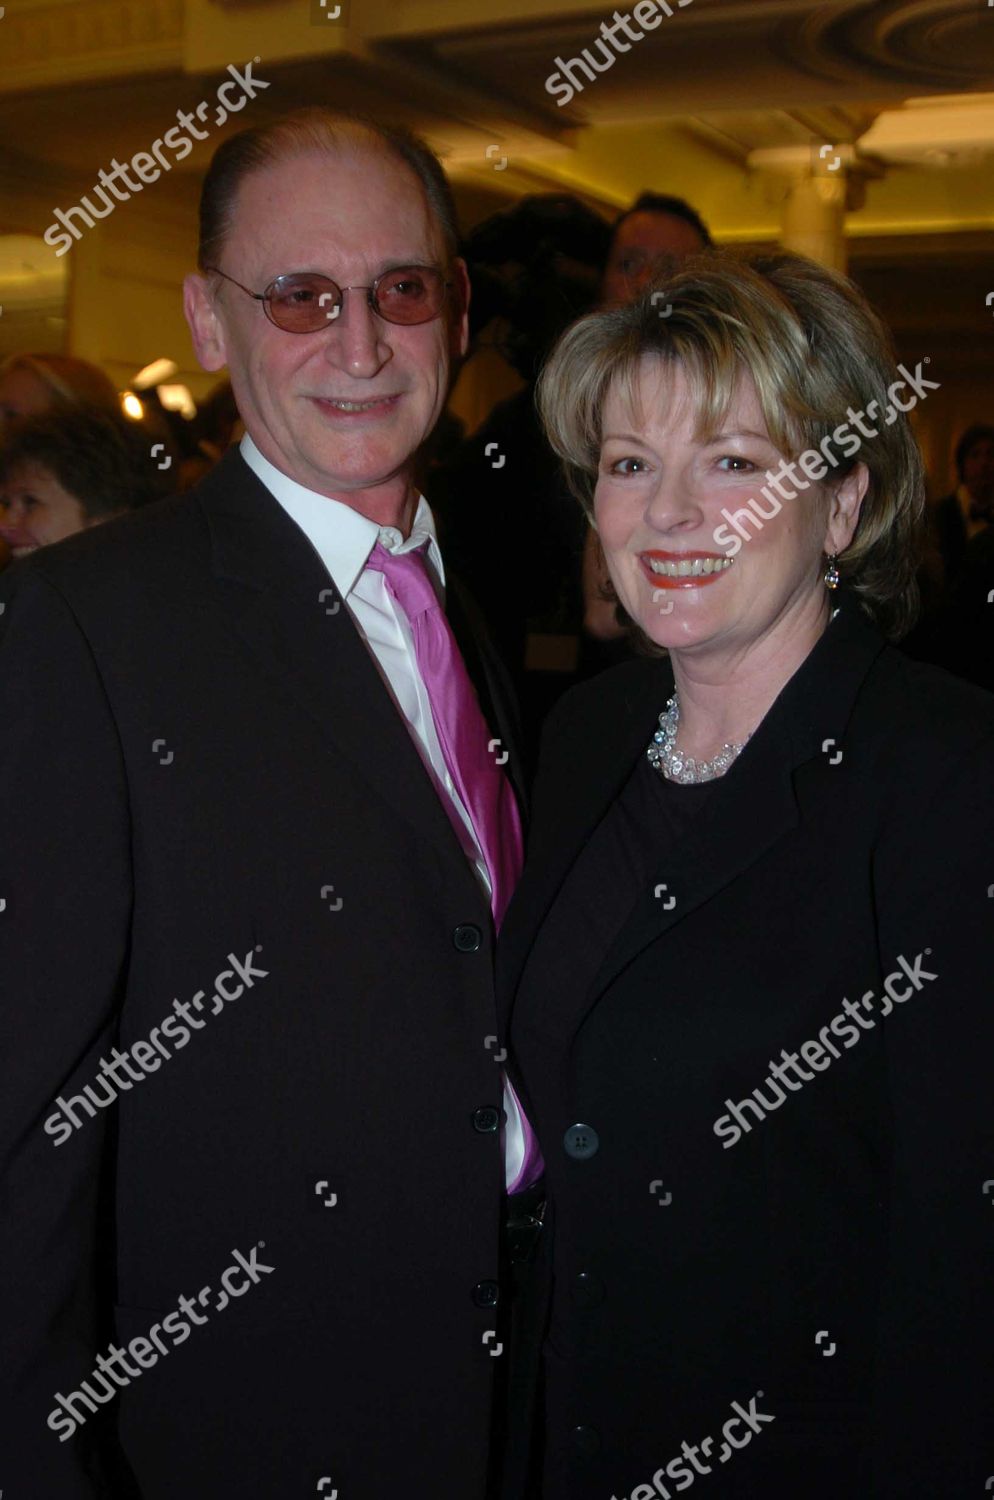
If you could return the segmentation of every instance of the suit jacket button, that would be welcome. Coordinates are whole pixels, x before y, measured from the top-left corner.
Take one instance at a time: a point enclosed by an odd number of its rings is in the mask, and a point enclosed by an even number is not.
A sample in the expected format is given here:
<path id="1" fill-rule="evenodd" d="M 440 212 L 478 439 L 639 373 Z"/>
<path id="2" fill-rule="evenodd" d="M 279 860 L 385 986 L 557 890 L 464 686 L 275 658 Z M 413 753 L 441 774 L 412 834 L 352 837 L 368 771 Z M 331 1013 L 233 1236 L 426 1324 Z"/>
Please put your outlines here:
<path id="1" fill-rule="evenodd" d="M 476 1306 L 484 1308 L 491 1308 L 497 1305 L 498 1299 L 498 1282 L 491 1280 L 484 1280 L 476 1284 L 472 1290 L 472 1300 Z"/>
<path id="2" fill-rule="evenodd" d="M 587 1160 L 595 1155 L 599 1147 L 599 1138 L 596 1131 L 591 1127 L 582 1123 L 577 1123 L 569 1127 L 564 1136 L 564 1145 L 567 1155 L 576 1160 L 582 1161 Z"/>
<path id="3" fill-rule="evenodd" d="M 479 927 L 474 924 L 461 924 L 454 929 L 453 936 L 453 942 L 456 950 L 466 953 L 478 951 L 482 945 L 483 935 Z"/>
<path id="4" fill-rule="evenodd" d="M 500 1122 L 500 1113 L 495 1107 L 479 1107 L 471 1116 L 473 1127 L 478 1133 L 492 1133 L 497 1130 Z"/>
<path id="5" fill-rule="evenodd" d="M 593 1456 L 600 1450 L 601 1442 L 600 1436 L 595 1428 L 585 1425 L 579 1425 L 572 1430 L 571 1437 L 573 1445 L 578 1451 L 586 1456 Z"/>
<path id="6" fill-rule="evenodd" d="M 571 1295 L 575 1303 L 580 1306 L 589 1308 L 597 1305 L 604 1300 L 606 1294 L 604 1284 L 595 1274 L 588 1272 L 581 1272 L 573 1280 L 571 1287 Z"/>

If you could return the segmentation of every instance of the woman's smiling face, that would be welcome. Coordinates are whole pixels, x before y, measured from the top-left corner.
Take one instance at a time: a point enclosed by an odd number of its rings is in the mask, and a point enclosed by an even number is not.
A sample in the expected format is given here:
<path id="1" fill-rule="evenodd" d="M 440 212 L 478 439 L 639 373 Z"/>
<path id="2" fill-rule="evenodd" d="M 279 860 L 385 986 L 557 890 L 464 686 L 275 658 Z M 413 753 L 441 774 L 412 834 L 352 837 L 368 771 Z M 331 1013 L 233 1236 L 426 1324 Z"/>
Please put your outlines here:
<path id="1" fill-rule="evenodd" d="M 615 590 L 629 615 L 655 644 L 674 650 L 728 651 L 735 657 L 788 622 L 795 613 L 824 605 L 823 553 L 842 551 L 851 538 L 857 518 L 824 484 L 808 483 L 791 499 L 778 499 L 767 478 L 784 459 L 770 438 L 753 378 L 742 371 L 717 434 L 699 433 L 692 390 L 681 366 L 647 355 L 640 363 L 631 405 L 615 384 L 606 398 L 594 506 L 597 529 Z M 739 546 L 728 518 L 748 508 Z M 848 477 L 837 490 L 853 489 L 855 480 Z"/>

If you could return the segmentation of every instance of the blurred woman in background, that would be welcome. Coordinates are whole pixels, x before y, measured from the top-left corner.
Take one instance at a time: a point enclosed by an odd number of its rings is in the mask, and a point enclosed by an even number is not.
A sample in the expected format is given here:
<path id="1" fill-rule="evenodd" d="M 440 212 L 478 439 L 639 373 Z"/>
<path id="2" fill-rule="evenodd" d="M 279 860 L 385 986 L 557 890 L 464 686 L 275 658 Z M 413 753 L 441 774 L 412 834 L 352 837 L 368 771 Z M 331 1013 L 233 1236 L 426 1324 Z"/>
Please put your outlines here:
<path id="1" fill-rule="evenodd" d="M 109 377 L 95 365 L 81 359 L 64 355 L 42 353 L 38 354 L 15 354 L 0 363 L 0 427 L 22 417 L 38 415 L 54 409 L 67 409 L 81 403 L 115 413 L 121 409 L 118 394 Z"/>
<path id="2" fill-rule="evenodd" d="M 145 430 L 119 413 L 80 407 L 26 419 L 11 426 L 0 449 L 0 537 L 16 558 L 168 494 L 174 486 L 150 453 Z"/>

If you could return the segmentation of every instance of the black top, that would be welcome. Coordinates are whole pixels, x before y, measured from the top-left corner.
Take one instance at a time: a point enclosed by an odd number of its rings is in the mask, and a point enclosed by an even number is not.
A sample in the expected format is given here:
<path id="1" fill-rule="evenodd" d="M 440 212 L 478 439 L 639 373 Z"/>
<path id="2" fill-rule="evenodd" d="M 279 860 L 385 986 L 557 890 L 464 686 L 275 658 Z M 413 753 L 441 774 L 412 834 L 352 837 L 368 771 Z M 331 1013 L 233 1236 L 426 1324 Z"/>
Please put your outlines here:
<path id="1" fill-rule="evenodd" d="M 502 929 L 499 955 L 501 1018 L 545 1160 L 551 1231 L 543 1339 L 543 1500 L 593 1500 L 644 1493 L 656 1473 L 671 1494 L 689 1483 L 680 1444 L 714 1439 L 700 1462 L 722 1500 L 856 1494 L 896 1500 L 981 1493 L 993 1467 L 987 1436 L 994 1396 L 991 1210 L 982 1191 L 994 1174 L 991 849 L 994 845 L 994 698 L 890 650 L 850 599 L 784 689 L 728 773 L 700 791 L 707 803 L 681 837 L 646 818 L 609 852 L 632 794 L 657 792 L 656 814 L 682 809 L 697 790 L 638 780 L 649 738 L 673 680 L 664 661 L 631 662 L 566 695 L 546 725 L 526 869 Z M 722 1444 L 733 1401 L 764 1414 L 744 1453 Z M 628 915 L 621 880 L 639 882 L 636 838 L 651 825 L 659 853 Z M 546 923 L 559 931 L 554 971 Z"/>
<path id="2" fill-rule="evenodd" d="M 644 755 L 639 758 L 617 798 L 610 804 L 567 876 L 539 932 L 522 979 L 519 1014 L 540 1017 L 552 997 L 588 989 L 610 947 L 654 877 L 698 815 L 714 787 L 713 781 L 688 786 L 672 782 L 653 769 Z M 674 898 L 660 885 L 657 899 L 664 903 Z"/>

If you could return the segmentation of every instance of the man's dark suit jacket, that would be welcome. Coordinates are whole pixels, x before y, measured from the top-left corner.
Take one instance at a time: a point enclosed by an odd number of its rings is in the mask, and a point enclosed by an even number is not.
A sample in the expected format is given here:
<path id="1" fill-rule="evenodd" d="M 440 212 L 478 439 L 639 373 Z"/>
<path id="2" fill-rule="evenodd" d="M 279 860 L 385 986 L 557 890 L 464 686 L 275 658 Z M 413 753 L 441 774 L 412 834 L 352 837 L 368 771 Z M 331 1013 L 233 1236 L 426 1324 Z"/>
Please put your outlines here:
<path id="1" fill-rule="evenodd" d="M 545 1500 L 626 1500 L 681 1493 L 698 1477 L 718 1496 L 781 1500 L 845 1495 L 890 1500 L 981 1495 L 994 1462 L 994 697 L 898 654 L 847 603 L 678 843 L 665 851 L 589 987 L 531 990 L 530 1009 L 512 1000 L 537 932 L 567 873 L 646 748 L 673 682 L 665 661 L 633 661 L 576 689 L 557 706 L 544 736 L 526 869 L 502 930 L 498 968 L 503 1024 L 517 1055 L 545 1158 L 555 1266 L 545 1347 Z M 823 1052 L 777 1107 L 735 1139 L 721 1117 L 765 1084 L 772 1064 L 812 1040 L 841 1012 L 856 1041 L 829 1032 L 839 1057 Z M 762 1422 L 743 1451 L 721 1455 L 721 1425 L 756 1396 Z M 565 1135 L 574 1123 L 596 1131 L 600 1146 L 583 1160 L 567 1154 Z M 900 1001 L 884 1019 L 883 980 L 897 969 Z M 697 1475 L 680 1449 L 712 1438 Z M 861 1031 L 842 1009 L 876 995 Z M 919 974 L 919 989 L 903 977 L 901 957 Z"/>
<path id="2" fill-rule="evenodd" d="M 965 555 L 968 539 L 967 529 L 957 491 L 953 491 L 935 502 L 929 517 L 932 532 L 944 565 L 947 585 L 953 582 Z"/>
<path id="3" fill-rule="evenodd" d="M 138 1493 L 145 1500 L 250 1500 L 254 1497 L 484 1496 L 494 1361 L 483 1335 L 495 1325 L 502 1167 L 495 1111 L 501 1105 L 489 907 L 375 664 L 310 543 L 235 453 L 193 492 L 45 551 L 3 577 L 0 664 L 2 1047 L 3 1236 L 0 1484 L 12 1495 L 51 1500 Z M 92 1371 L 97 1355 L 160 1326 L 184 1294 L 205 1318 L 63 1443 L 45 1419 Z M 188 1040 L 118 1098 L 58 1144 L 43 1121 L 98 1075 L 100 1058 L 150 1036 L 177 998 L 191 1017 Z M 513 738 L 499 674 L 467 636 L 450 590 L 449 611 L 497 738 Z M 214 1014 L 213 981 L 231 956 L 266 973 Z M 222 1305 L 220 1278 L 238 1253 L 261 1269 Z"/>

